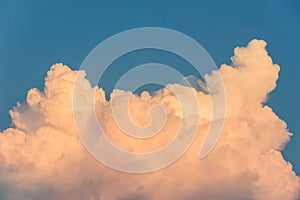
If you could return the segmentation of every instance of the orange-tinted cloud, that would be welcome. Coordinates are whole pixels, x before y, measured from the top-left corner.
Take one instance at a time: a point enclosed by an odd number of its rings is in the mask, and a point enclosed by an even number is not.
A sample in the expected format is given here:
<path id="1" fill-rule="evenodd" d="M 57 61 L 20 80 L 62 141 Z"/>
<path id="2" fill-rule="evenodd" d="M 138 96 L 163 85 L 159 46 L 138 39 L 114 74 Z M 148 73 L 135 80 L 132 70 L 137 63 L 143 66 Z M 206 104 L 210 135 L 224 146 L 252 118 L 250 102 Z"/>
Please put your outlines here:
<path id="1" fill-rule="evenodd" d="M 298 199 L 300 187 L 299 178 L 292 169 L 292 165 L 285 161 L 280 151 L 289 140 L 291 135 L 287 130 L 287 125 L 273 112 L 271 108 L 262 104 L 267 100 L 267 94 L 275 88 L 279 70 L 279 66 L 274 64 L 265 49 L 266 42 L 253 39 L 245 48 L 236 48 L 232 60 L 232 66 L 224 65 L 219 69 L 225 85 L 226 93 L 226 118 L 221 137 L 214 149 L 206 158 L 199 160 L 197 156 L 206 130 L 209 124 L 210 114 L 210 96 L 200 91 L 195 91 L 199 100 L 201 121 L 196 139 L 192 146 L 180 159 L 170 166 L 156 172 L 144 174 L 126 174 L 111 169 L 101 164 L 88 153 L 82 145 L 75 128 L 72 111 L 72 97 L 74 82 L 78 74 L 83 84 L 82 93 L 94 91 L 84 77 L 84 71 L 73 71 L 66 66 L 59 64 L 52 66 L 46 77 L 44 91 L 33 89 L 29 90 L 25 103 L 20 103 L 10 112 L 13 122 L 13 128 L 6 129 L 0 136 L 0 199 L 8 200 L 23 199 L 106 199 L 110 200 L 119 199 L 234 199 L 280 200 L 278 199 L 294 200 Z M 109 103 L 105 99 L 104 90 L 96 88 L 97 92 L 96 97 L 97 116 L 111 139 L 116 144 L 128 150 L 138 152 L 145 152 L 154 150 L 167 143 L 176 131 L 180 117 L 180 110 L 176 97 L 165 88 L 152 97 L 146 92 L 139 96 L 132 96 L 130 103 L 129 110 L 133 120 L 140 125 L 149 123 L 148 112 L 150 107 L 155 104 L 163 105 L 167 113 L 168 118 L 165 125 L 160 134 L 146 142 L 130 138 L 122 133 L 113 120 Z M 214 82 L 214 74 L 205 77 L 210 81 Z M 122 95 L 123 91 L 114 91 L 112 98 L 117 94 Z M 90 113 L 83 113 L 84 117 Z M 179 85 L 173 87 L 185 87 Z"/>

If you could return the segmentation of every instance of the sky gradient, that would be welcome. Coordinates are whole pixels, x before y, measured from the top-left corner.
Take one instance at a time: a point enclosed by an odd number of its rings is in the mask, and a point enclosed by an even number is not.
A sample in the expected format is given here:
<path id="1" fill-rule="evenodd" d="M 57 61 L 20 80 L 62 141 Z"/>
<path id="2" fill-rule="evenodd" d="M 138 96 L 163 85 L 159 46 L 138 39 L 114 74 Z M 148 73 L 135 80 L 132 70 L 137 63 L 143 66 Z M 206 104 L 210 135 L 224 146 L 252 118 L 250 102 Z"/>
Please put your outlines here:
<path id="1" fill-rule="evenodd" d="M 207 3 L 202 3 L 195 1 L 188 1 L 183 4 L 178 1 L 167 2 L 155 1 L 133 1 L 129 3 L 113 1 L 109 3 L 79 3 L 71 1 L 53 1 L 49 2 L 43 1 L 36 2 L 32 1 L 0 1 L 0 64 L 1 68 L 0 83 L 0 128 L 4 129 L 10 126 L 10 118 L 8 112 L 19 101 L 24 101 L 28 90 L 33 87 L 42 88 L 45 76 L 51 65 L 58 62 L 66 64 L 73 69 L 78 69 L 85 56 L 100 42 L 112 35 L 131 28 L 151 26 L 164 27 L 180 31 L 195 39 L 207 50 L 218 66 L 224 63 L 231 64 L 229 59 L 233 54 L 233 49 L 237 46 L 244 46 L 251 40 L 255 38 L 265 40 L 268 44 L 267 49 L 274 62 L 281 66 L 277 89 L 270 94 L 268 103 L 279 117 L 286 121 L 289 129 L 294 135 L 284 151 L 285 158 L 292 163 L 296 172 L 300 175 L 300 161 L 299 157 L 300 145 L 300 137 L 299 110 L 300 95 L 298 91 L 300 81 L 298 77 L 300 70 L 298 66 L 299 61 L 300 31 L 300 15 L 298 11 L 300 5 L 298 1 L 211 1 Z"/>

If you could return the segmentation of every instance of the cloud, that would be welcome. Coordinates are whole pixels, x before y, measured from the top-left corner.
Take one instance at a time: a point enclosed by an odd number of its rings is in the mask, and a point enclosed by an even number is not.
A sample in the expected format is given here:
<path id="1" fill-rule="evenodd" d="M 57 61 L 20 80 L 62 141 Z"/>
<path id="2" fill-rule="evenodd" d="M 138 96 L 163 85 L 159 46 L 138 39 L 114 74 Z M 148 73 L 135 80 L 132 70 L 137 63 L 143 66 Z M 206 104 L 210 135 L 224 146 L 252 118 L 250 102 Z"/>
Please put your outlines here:
<path id="1" fill-rule="evenodd" d="M 146 141 L 129 137 L 119 129 L 113 119 L 110 104 L 105 98 L 105 92 L 100 88 L 92 88 L 86 79 L 84 71 L 74 71 L 62 64 L 56 64 L 52 66 L 46 77 L 44 90 L 40 91 L 35 88 L 28 91 L 26 102 L 17 104 L 10 112 L 12 118 L 13 126 L 0 134 L 0 199 L 6 200 L 25 199 L 72 199 L 76 200 L 86 199 L 90 200 L 103 199 L 140 199 L 236 199 L 277 200 L 281 199 L 294 200 L 298 199 L 300 189 L 299 178 L 292 169 L 291 163 L 285 161 L 280 151 L 290 139 L 291 133 L 288 132 L 286 123 L 278 117 L 270 107 L 263 104 L 267 99 L 268 93 L 275 89 L 280 67 L 273 63 L 265 48 L 266 42 L 259 40 L 253 40 L 245 47 L 235 48 L 231 66 L 223 64 L 219 70 L 225 83 L 227 113 L 224 127 L 221 137 L 214 149 L 205 159 L 199 160 L 197 156 L 209 123 L 210 115 L 210 97 L 205 90 L 195 90 L 200 106 L 200 114 L 201 121 L 195 141 L 185 154 L 171 166 L 155 172 L 143 174 L 130 174 L 118 172 L 107 167 L 95 160 L 83 147 L 76 131 L 72 111 L 72 97 L 74 82 L 77 76 L 81 83 L 82 94 L 90 93 L 96 90 L 96 99 L 97 116 L 106 133 L 113 143 L 129 151 L 138 152 L 145 152 L 152 151 L 166 144 L 175 134 L 180 120 L 180 107 L 175 96 L 166 87 L 152 96 L 146 92 L 139 96 L 132 96 L 129 105 L 129 111 L 132 118 L 138 125 L 146 125 L 151 120 L 147 113 L 153 104 L 160 104 L 165 108 L 167 115 L 167 121 L 160 134 Z M 115 90 L 111 96 L 111 100 L 126 95 L 125 91 Z M 206 80 L 214 82 L 216 74 L 206 75 Z M 186 86 L 173 84 L 173 87 L 188 90 Z M 86 111 L 82 116 L 89 117 L 90 113 Z M 83 94 L 82 101 L 87 101 Z M 193 84 L 198 81 L 193 79 Z"/>

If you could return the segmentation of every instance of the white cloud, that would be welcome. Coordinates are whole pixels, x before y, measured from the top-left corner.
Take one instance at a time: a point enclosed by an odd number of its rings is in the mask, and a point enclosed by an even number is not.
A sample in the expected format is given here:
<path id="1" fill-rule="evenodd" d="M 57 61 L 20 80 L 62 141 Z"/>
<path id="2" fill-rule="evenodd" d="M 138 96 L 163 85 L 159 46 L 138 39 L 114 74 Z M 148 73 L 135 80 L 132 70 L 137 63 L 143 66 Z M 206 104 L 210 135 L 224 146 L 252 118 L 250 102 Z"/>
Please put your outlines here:
<path id="1" fill-rule="evenodd" d="M 190 149 L 177 161 L 173 165 L 156 172 L 145 174 L 128 174 L 115 171 L 99 163 L 84 149 L 76 132 L 72 112 L 72 95 L 74 81 L 78 73 L 82 86 L 82 94 L 93 91 L 88 82 L 84 77 L 84 72 L 73 71 L 66 66 L 59 64 L 52 66 L 46 77 L 44 91 L 33 89 L 29 90 L 25 103 L 19 104 L 10 112 L 14 127 L 6 130 L 0 135 L 0 198 L 5 200 L 26 199 L 164 199 L 237 199 L 277 200 L 281 199 L 294 200 L 298 199 L 300 187 L 299 179 L 292 169 L 292 165 L 284 160 L 280 151 L 289 140 L 291 135 L 287 130 L 287 126 L 285 122 L 278 118 L 271 108 L 261 104 L 267 100 L 267 94 L 275 88 L 279 70 L 279 66 L 273 63 L 265 50 L 266 42 L 253 39 L 245 48 L 236 48 L 232 60 L 232 66 L 224 65 L 219 69 L 225 85 L 227 102 L 227 112 L 225 124 L 220 140 L 207 158 L 201 160 L 197 157 L 204 135 L 209 123 L 210 109 L 210 97 L 201 91 L 197 92 L 200 108 L 201 121 L 197 137 Z M 140 96 L 132 96 L 129 106 L 131 117 L 137 124 L 144 125 L 148 123 L 150 119 L 148 115 L 149 108 L 156 103 L 163 105 L 167 113 L 167 121 L 161 133 L 146 142 L 126 136 L 116 125 L 113 119 L 109 103 L 105 99 L 105 95 L 102 89 L 96 88 L 97 92 L 96 98 L 97 114 L 100 122 L 105 128 L 109 138 L 117 145 L 131 151 L 144 152 L 157 149 L 167 143 L 176 131 L 180 117 L 180 108 L 175 96 L 165 88 L 152 97 L 146 91 Z M 208 81 L 214 82 L 214 73 L 206 77 Z M 122 95 L 122 91 L 115 91 L 112 96 Z M 83 117 L 89 115 L 87 110 Z"/>

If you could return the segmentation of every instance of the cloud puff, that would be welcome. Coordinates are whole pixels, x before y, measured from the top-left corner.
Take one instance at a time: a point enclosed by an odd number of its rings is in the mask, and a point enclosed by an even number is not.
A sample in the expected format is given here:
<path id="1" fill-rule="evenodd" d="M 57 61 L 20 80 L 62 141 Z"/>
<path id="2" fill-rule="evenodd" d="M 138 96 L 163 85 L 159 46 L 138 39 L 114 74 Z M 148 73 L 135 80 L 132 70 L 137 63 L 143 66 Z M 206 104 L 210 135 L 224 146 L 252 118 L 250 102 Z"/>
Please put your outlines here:
<path id="1" fill-rule="evenodd" d="M 148 115 L 150 107 L 155 104 L 160 104 L 165 108 L 167 115 L 166 124 L 158 135 L 146 141 L 129 137 L 119 129 L 113 119 L 110 104 L 105 98 L 105 92 L 100 88 L 92 88 L 86 79 L 84 71 L 74 71 L 62 64 L 56 64 L 52 66 L 46 77 L 44 90 L 40 91 L 35 88 L 28 91 L 26 102 L 17 104 L 10 112 L 12 119 L 13 127 L 5 130 L 0 136 L 0 199 L 6 200 L 25 199 L 52 199 L 88 199 L 92 200 L 101 199 L 115 200 L 138 199 L 223 199 L 292 200 L 298 199 L 300 187 L 299 179 L 293 171 L 290 163 L 285 161 L 280 151 L 289 140 L 291 135 L 287 130 L 287 125 L 273 112 L 271 108 L 263 104 L 267 99 L 267 94 L 275 88 L 279 70 L 279 66 L 273 63 L 265 48 L 266 42 L 259 40 L 252 40 L 247 47 L 235 48 L 232 60 L 232 66 L 222 65 L 219 70 L 225 83 L 227 113 L 224 127 L 221 137 L 214 149 L 205 159 L 199 160 L 197 156 L 209 123 L 210 115 L 210 97 L 205 90 L 195 90 L 201 108 L 199 113 L 201 120 L 197 136 L 191 147 L 180 159 L 170 166 L 155 172 L 143 174 L 130 174 L 118 172 L 103 165 L 96 160 L 85 150 L 77 134 L 73 118 L 72 107 L 72 97 L 74 82 L 76 77 L 80 80 L 83 94 L 92 92 L 96 89 L 96 105 L 98 118 L 112 142 L 125 149 L 136 152 L 145 152 L 157 149 L 167 143 L 174 135 L 180 121 L 180 108 L 176 98 L 166 87 L 152 96 L 145 91 L 141 96 L 132 95 L 129 105 L 129 112 L 136 124 L 145 125 L 151 120 Z M 125 95 L 125 91 L 115 90 L 111 96 L 112 99 Z M 205 78 L 213 83 L 215 79 L 214 72 Z M 188 88 L 174 83 L 173 87 L 179 88 L 183 91 Z M 89 112 L 82 115 L 88 116 Z"/>

